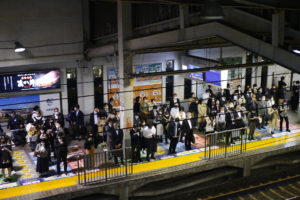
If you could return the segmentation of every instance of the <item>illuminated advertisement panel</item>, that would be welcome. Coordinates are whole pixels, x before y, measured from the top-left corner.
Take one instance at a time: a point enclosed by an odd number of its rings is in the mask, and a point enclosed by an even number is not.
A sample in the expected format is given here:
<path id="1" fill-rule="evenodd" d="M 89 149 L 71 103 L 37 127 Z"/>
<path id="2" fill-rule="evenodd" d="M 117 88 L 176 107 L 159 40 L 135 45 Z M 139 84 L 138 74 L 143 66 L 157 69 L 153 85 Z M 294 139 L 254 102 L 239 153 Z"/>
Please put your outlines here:
<path id="1" fill-rule="evenodd" d="M 15 92 L 28 91 L 35 91 L 60 88 L 60 74 L 59 70 L 52 70 L 50 71 L 30 72 L 20 73 L 8 74 L 0 75 L 0 92 L 3 93 Z"/>

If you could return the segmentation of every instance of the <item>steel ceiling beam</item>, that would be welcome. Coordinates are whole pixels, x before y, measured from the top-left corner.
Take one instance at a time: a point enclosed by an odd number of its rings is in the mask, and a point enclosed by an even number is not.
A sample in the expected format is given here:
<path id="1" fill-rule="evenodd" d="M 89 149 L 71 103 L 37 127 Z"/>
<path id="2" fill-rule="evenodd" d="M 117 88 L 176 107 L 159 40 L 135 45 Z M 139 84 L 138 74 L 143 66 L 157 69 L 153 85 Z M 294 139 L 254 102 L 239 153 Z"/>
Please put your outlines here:
<path id="1" fill-rule="evenodd" d="M 248 68 L 260 66 L 267 66 L 275 64 L 271 62 L 260 62 L 258 63 L 243 64 L 233 65 L 225 65 L 208 67 L 200 68 L 185 70 L 167 71 L 160 72 L 148 73 L 131 74 L 131 78 L 142 77 L 151 77 L 160 76 L 179 75 L 188 74 L 192 73 L 207 72 L 211 70 L 224 70 L 242 68 Z"/>

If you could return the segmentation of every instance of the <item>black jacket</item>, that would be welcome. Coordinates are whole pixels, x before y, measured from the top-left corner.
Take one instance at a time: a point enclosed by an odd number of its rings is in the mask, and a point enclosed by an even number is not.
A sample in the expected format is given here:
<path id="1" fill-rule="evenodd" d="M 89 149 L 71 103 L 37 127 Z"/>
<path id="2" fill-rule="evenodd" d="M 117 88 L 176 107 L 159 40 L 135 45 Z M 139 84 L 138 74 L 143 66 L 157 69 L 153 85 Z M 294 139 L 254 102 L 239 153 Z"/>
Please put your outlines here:
<path id="1" fill-rule="evenodd" d="M 113 149 L 115 149 L 115 146 L 119 144 L 121 144 L 120 148 L 122 148 L 123 140 L 123 131 L 122 129 L 118 129 L 118 135 L 116 129 L 112 128 L 111 130 L 111 134 Z"/>
<path id="2" fill-rule="evenodd" d="M 178 102 L 178 107 L 180 107 L 180 101 L 177 97 L 177 101 L 175 102 L 174 103 L 174 99 L 173 97 L 170 101 L 170 109 L 174 107 L 176 102 L 177 104 Z"/>
<path id="3" fill-rule="evenodd" d="M 54 139 L 54 143 L 55 151 L 59 152 L 57 151 L 68 151 L 66 139 L 64 137 L 62 138 L 63 144 L 60 144 L 59 140 L 57 137 Z"/>
<path id="4" fill-rule="evenodd" d="M 58 121 L 61 125 L 61 127 L 64 127 L 64 117 L 62 113 L 60 111 L 58 114 L 58 120 L 57 118 Z M 55 117 L 54 113 L 52 116 L 53 120 L 56 120 Z"/>
<path id="5" fill-rule="evenodd" d="M 80 110 L 79 110 L 77 115 L 76 113 L 78 112 L 74 111 L 74 112 L 75 117 L 74 115 L 75 119 L 74 117 L 77 126 L 78 125 L 84 126 L 84 115 L 82 111 Z"/>
<path id="6" fill-rule="evenodd" d="M 176 128 L 175 124 L 176 125 L 174 121 L 172 123 L 171 121 L 168 127 L 168 135 L 172 137 L 176 136 L 175 135 L 175 126 Z M 179 137 L 181 132 L 181 130 L 180 123 L 177 123 L 177 137 Z"/>
<path id="7" fill-rule="evenodd" d="M 90 126 L 91 126 L 95 125 L 94 120 L 94 113 L 93 111 L 90 115 Z M 98 119 L 99 116 L 100 118 L 100 113 L 96 113 Z"/>
<path id="8" fill-rule="evenodd" d="M 132 147 L 137 145 L 141 144 L 141 142 L 142 138 L 141 133 L 139 129 L 138 128 L 136 132 L 134 129 L 131 129 L 130 133 L 131 141 L 131 145 Z"/>
<path id="9" fill-rule="evenodd" d="M 193 137 L 193 124 L 191 119 L 190 122 L 191 120 L 191 124 L 192 128 L 190 128 L 189 124 L 187 119 L 186 118 L 183 122 L 182 128 L 183 130 L 182 129 L 183 133 L 185 133 L 187 138 L 188 136 L 189 138 Z"/>

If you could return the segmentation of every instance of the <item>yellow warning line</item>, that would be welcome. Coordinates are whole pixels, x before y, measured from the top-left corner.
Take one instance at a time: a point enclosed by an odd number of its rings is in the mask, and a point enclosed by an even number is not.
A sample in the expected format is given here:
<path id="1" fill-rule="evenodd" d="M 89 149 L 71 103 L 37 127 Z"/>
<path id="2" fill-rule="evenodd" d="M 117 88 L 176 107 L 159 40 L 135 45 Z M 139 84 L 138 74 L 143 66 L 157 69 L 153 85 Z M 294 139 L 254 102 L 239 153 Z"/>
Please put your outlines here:
<path id="1" fill-rule="evenodd" d="M 76 185 L 78 177 L 75 176 L 71 177 L 65 178 L 49 181 L 28 185 L 11 188 L 0 190 L 0 197 L 1 199 L 18 196 L 33 193 L 49 190 L 65 187 Z M 193 154 L 163 160 L 159 160 L 151 162 L 133 165 L 133 174 L 154 170 L 160 169 L 173 166 L 184 164 L 197 161 L 200 161 L 204 155 L 204 151 L 199 153 Z M 293 134 L 276 138 L 272 138 L 260 141 L 252 142 L 247 144 L 247 150 L 253 150 L 267 147 L 285 143 L 296 141 L 296 139 L 300 134 L 300 133 L 295 133 L 297 134 Z"/>

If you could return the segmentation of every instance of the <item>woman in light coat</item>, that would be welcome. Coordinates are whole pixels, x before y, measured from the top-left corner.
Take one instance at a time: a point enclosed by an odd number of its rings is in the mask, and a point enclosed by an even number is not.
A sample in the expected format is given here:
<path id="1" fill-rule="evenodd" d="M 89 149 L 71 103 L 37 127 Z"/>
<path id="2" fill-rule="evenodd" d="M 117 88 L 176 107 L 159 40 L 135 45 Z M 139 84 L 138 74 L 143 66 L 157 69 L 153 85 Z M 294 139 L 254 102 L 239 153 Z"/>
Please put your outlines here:
<path id="1" fill-rule="evenodd" d="M 269 126 L 270 128 L 269 132 L 271 135 L 274 134 L 274 129 L 277 128 L 277 124 L 279 116 L 278 110 L 274 104 L 271 109 L 270 109 L 268 114 L 272 116 L 269 122 Z"/>
<path id="2" fill-rule="evenodd" d="M 203 103 L 203 100 L 201 99 L 199 104 L 198 105 L 198 118 L 199 128 L 200 130 L 204 128 L 206 123 L 206 119 L 205 118 L 207 115 L 207 105 Z"/>

